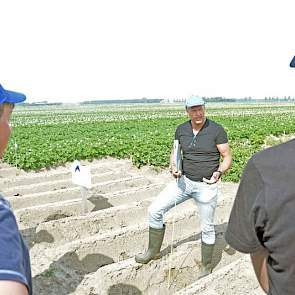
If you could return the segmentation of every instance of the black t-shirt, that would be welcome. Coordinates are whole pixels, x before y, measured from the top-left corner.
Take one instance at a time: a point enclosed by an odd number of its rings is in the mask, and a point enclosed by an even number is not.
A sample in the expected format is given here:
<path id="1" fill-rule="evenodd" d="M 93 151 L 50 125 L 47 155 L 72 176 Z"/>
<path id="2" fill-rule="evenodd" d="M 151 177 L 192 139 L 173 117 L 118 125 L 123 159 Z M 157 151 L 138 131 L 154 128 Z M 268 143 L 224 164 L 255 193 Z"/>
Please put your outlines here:
<path id="1" fill-rule="evenodd" d="M 268 294 L 275 295 L 291 295 L 295 294 L 295 226 L 294 222 L 295 214 L 295 140 L 292 140 L 265 150 L 254 155 L 248 162 L 241 179 L 225 237 L 228 243 L 234 248 L 241 252 L 248 253 L 254 253 L 265 248 L 269 251 L 269 256 L 267 268 L 269 277 L 270 290 Z"/>
<path id="2" fill-rule="evenodd" d="M 206 119 L 205 123 L 196 136 L 193 133 L 192 125 L 190 120 L 178 126 L 175 133 L 175 139 L 178 139 L 181 145 L 183 156 L 182 170 L 184 175 L 185 175 L 190 179 L 194 181 L 202 181 L 203 177 L 210 179 L 212 173 L 219 168 L 220 154 L 216 146 L 216 145 L 226 143 L 228 142 L 226 133 L 222 126 L 209 119 Z"/>

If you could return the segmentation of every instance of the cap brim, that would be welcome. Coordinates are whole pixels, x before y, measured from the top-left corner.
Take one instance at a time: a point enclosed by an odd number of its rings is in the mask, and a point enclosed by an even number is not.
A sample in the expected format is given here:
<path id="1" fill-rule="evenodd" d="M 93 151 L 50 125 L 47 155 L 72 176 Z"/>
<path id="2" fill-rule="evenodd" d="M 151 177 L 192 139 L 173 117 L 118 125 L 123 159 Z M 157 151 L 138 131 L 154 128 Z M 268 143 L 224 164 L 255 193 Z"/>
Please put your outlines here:
<path id="1" fill-rule="evenodd" d="M 195 104 L 189 105 L 191 104 L 187 105 L 186 103 L 186 107 L 190 108 L 191 107 L 198 106 L 202 106 L 206 104 L 204 103 L 197 103 L 199 104 Z"/>
<path id="2" fill-rule="evenodd" d="M 294 56 L 290 64 L 290 67 L 295 67 L 295 56 Z"/>
<path id="3" fill-rule="evenodd" d="M 11 103 L 18 103 L 22 102 L 26 100 L 26 96 L 24 94 L 12 91 L 6 90 L 5 89 L 6 97 L 4 102 Z"/>

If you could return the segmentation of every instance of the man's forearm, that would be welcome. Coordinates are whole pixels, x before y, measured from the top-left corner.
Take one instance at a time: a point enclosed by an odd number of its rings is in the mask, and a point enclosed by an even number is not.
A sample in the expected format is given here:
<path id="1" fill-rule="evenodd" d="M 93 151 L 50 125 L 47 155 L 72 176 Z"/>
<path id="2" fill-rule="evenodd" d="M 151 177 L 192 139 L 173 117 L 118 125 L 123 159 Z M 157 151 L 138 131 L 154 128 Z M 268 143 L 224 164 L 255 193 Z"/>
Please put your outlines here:
<path id="1" fill-rule="evenodd" d="M 268 293 L 269 289 L 269 282 L 267 270 L 267 265 L 268 253 L 266 250 L 258 253 L 252 254 L 251 255 L 250 254 L 252 263 L 256 276 L 261 287 L 265 293 Z"/>
<path id="2" fill-rule="evenodd" d="M 223 173 L 224 173 L 228 170 L 229 170 L 232 164 L 232 156 L 230 155 L 228 155 L 224 157 L 222 163 L 220 163 L 218 170 L 222 172 Z"/>
<path id="3" fill-rule="evenodd" d="M 28 295 L 28 291 L 25 285 L 22 284 L 18 282 L 14 281 L 1 280 L 0 283 L 0 294 L 4 294 L 23 295 Z"/>

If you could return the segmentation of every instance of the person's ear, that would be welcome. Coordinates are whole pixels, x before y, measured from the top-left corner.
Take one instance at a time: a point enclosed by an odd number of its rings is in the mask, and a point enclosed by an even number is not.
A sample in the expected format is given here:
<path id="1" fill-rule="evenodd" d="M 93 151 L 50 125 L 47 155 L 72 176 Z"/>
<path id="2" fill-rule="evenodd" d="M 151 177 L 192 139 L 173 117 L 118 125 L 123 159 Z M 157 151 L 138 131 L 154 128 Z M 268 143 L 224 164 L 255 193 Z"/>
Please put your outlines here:
<path id="1" fill-rule="evenodd" d="M 2 106 L 2 112 L 1 117 L 0 119 L 3 120 L 9 121 L 10 119 L 11 114 L 13 110 L 14 106 L 13 104 L 8 104 L 4 103 Z"/>

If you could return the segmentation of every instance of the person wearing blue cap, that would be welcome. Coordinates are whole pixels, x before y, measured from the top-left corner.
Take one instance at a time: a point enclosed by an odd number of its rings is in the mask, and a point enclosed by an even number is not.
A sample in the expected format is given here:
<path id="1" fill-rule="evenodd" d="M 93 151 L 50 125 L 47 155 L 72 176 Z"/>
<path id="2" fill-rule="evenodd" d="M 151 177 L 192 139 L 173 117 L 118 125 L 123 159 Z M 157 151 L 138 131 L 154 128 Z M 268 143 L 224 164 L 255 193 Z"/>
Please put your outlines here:
<path id="1" fill-rule="evenodd" d="M 212 272 L 212 257 L 215 241 L 214 218 L 214 214 L 217 203 L 217 198 L 218 192 L 217 183 L 223 173 L 224 173 L 230 168 L 232 161 L 231 153 L 226 132 L 222 126 L 205 117 L 205 102 L 200 96 L 191 96 L 186 101 L 185 107 L 190 120 L 178 126 L 175 133 L 175 140 L 178 140 L 182 153 L 182 168 L 178 170 L 175 161 L 173 150 L 172 150 L 170 161 L 171 174 L 179 180 L 170 182 L 150 206 L 148 210 L 149 218 L 149 244 L 147 252 L 142 255 L 136 255 L 135 260 L 139 263 L 148 263 L 151 259 L 156 259 L 160 257 L 160 250 L 164 236 L 165 228 L 163 221 L 164 214 L 176 205 L 189 199 L 193 198 L 197 205 L 200 217 L 201 231 L 201 249 L 202 265 L 199 278 L 207 275 Z M 222 155 L 223 161 L 219 162 Z"/>
<path id="2" fill-rule="evenodd" d="M 293 295 L 295 292 L 295 257 L 294 253 L 295 245 L 295 228 L 294 224 L 295 198 L 295 187 L 294 183 L 295 177 L 295 138 L 283 143 L 279 144 L 256 153 L 249 159 L 242 175 L 230 215 L 227 229 L 225 235 L 225 239 L 231 247 L 245 254 L 250 254 L 252 264 L 259 283 L 264 292 L 269 295 Z M 295 68 L 295 55 L 290 63 L 290 67 Z"/>
<path id="3" fill-rule="evenodd" d="M 24 242 L 17 225 L 16 219 L 10 207 L 9 202 L 0 195 L 0 294 L 7 295 L 11 294 L 16 295 L 25 295 L 32 294 L 32 283 L 30 261 L 29 252 L 27 247 Z M 26 98 L 25 94 L 6 90 L 0 85 L 0 159 L 2 158 L 8 143 L 11 131 L 9 124 L 10 117 L 15 103 L 23 102 Z"/>

